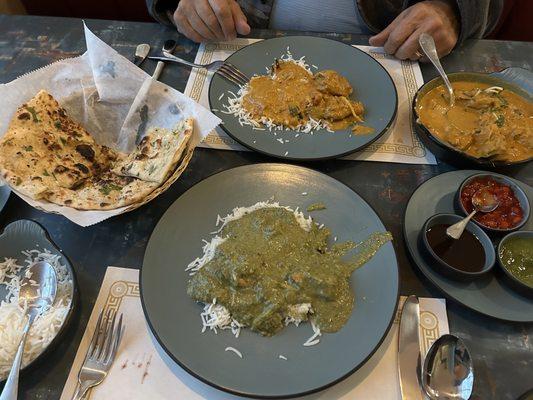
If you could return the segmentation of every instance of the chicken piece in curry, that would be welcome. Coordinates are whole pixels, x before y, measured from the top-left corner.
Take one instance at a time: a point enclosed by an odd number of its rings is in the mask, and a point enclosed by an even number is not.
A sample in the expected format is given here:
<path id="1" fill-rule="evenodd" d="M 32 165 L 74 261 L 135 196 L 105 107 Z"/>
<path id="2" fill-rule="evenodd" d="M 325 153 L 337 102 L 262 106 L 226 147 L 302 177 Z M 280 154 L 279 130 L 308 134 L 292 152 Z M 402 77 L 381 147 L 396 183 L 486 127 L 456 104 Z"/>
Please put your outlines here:
<path id="1" fill-rule="evenodd" d="M 533 156 L 533 103 L 513 92 L 499 87 L 477 82 L 457 81 L 452 83 L 456 99 L 455 104 L 450 106 L 446 89 L 441 85 L 431 90 L 417 102 L 417 111 L 420 121 L 434 136 L 457 149 L 471 156 L 478 158 L 489 158 L 496 161 L 513 162 L 529 159 Z"/>
<path id="2" fill-rule="evenodd" d="M 259 122 L 268 121 L 275 125 L 282 126 L 293 129 L 306 125 L 311 119 L 323 121 L 332 130 L 342 130 L 363 121 L 364 108 L 362 103 L 350 99 L 349 96 L 353 94 L 353 89 L 347 79 L 335 71 L 331 70 L 323 70 L 313 74 L 295 62 L 276 60 L 269 75 L 252 77 L 248 89 L 241 106 L 250 114 L 252 119 Z"/>

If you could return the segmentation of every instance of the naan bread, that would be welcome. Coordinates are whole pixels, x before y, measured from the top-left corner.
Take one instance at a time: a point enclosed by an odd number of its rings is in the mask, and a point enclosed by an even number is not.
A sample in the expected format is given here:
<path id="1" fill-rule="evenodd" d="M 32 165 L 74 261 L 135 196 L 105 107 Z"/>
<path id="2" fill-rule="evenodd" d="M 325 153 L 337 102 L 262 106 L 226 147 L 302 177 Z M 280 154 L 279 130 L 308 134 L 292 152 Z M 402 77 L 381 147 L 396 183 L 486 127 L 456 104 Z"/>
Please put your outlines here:
<path id="1" fill-rule="evenodd" d="M 118 208 L 139 202 L 143 199 L 160 185 L 156 183 L 143 181 L 135 178 L 119 176 L 109 171 L 100 176 L 94 177 L 87 181 L 80 187 L 75 190 L 63 188 L 60 188 L 53 192 L 47 193 L 45 197 L 49 202 L 82 210 L 108 210 Z"/>
<path id="2" fill-rule="evenodd" d="M 175 168 L 181 157 L 193 132 L 193 119 L 186 119 L 181 121 L 172 131 L 160 128 L 152 128 L 141 141 L 135 150 L 127 156 L 125 160 L 116 164 L 114 170 L 116 174 L 124 176 L 135 177 L 143 180 L 162 184 Z"/>
<path id="3" fill-rule="evenodd" d="M 67 188 L 75 188 L 85 180 L 107 169 L 122 156 L 109 148 L 98 145 L 87 131 L 67 115 L 65 111 L 53 97 L 42 89 L 38 94 L 27 103 L 19 107 L 11 121 L 6 133 L 0 141 L 0 172 L 5 180 L 19 192 L 34 199 L 42 198 L 45 192 L 58 187 Z"/>
<path id="4" fill-rule="evenodd" d="M 82 210 L 109 210 L 140 202 L 168 179 L 176 168 L 192 135 L 193 119 L 182 120 L 173 131 L 156 128 L 152 129 L 131 154 L 126 155 L 97 144 L 89 133 L 76 122 L 68 117 L 65 111 L 53 97 L 45 91 L 40 91 L 36 96 L 17 110 L 4 137 L 0 141 L 0 174 L 17 191 L 34 199 L 43 199 L 53 203 Z"/>

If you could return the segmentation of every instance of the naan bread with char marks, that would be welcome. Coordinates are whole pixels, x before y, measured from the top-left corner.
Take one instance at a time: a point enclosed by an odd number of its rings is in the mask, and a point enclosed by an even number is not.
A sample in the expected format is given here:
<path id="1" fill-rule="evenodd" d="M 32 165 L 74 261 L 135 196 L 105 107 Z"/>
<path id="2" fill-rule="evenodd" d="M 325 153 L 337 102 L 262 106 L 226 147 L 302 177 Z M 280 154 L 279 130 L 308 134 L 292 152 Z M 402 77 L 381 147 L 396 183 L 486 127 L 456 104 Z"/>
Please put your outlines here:
<path id="1" fill-rule="evenodd" d="M 131 153 L 122 161 L 117 163 L 114 168 L 114 172 L 119 175 L 134 177 L 147 181 L 162 184 L 170 174 L 176 167 L 192 135 L 193 127 L 193 119 L 184 119 L 172 130 L 157 128 L 152 128 L 141 141 L 135 150 Z"/>
<path id="2" fill-rule="evenodd" d="M 0 172 L 3 179 L 18 192 L 34 199 L 42 199 L 57 204 L 83 210 L 110 210 L 140 202 L 167 180 L 175 170 L 183 155 L 193 131 L 193 119 L 187 119 L 180 122 L 174 130 L 152 129 L 131 154 L 126 155 L 97 144 L 89 133 L 67 115 L 65 111 L 51 95 L 42 89 L 32 100 L 18 108 L 5 135 L 0 141 Z"/>
<path id="3" fill-rule="evenodd" d="M 79 124 L 70 118 L 56 100 L 47 91 L 41 90 L 35 97 L 17 109 L 6 133 L 0 141 L 0 173 L 5 181 L 21 193 L 35 199 L 43 198 L 44 193 L 57 187 L 68 188 L 75 188 L 89 178 L 111 167 L 113 163 L 124 156 L 106 147 L 96 144 L 91 135 Z"/>
<path id="4" fill-rule="evenodd" d="M 108 171 L 101 175 L 94 177 L 87 181 L 80 187 L 75 190 L 64 188 L 60 188 L 45 195 L 45 199 L 53 203 L 70 207 L 82 210 L 108 210 L 118 208 L 139 202 L 143 199 L 160 185 L 157 183 L 144 181 L 136 178 L 119 176 L 110 171 Z"/>

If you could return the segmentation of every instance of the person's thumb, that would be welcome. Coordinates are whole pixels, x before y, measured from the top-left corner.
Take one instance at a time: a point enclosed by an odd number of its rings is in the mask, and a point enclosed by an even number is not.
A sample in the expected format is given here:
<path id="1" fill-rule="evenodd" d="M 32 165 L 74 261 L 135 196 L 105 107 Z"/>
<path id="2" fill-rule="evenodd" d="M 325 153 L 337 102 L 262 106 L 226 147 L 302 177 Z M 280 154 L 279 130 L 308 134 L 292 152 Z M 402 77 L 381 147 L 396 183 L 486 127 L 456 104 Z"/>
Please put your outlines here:
<path id="1" fill-rule="evenodd" d="M 236 1 L 231 0 L 231 5 L 232 13 L 236 30 L 238 34 L 244 35 L 248 35 L 250 33 L 251 29 L 247 22 L 247 18 Z"/>

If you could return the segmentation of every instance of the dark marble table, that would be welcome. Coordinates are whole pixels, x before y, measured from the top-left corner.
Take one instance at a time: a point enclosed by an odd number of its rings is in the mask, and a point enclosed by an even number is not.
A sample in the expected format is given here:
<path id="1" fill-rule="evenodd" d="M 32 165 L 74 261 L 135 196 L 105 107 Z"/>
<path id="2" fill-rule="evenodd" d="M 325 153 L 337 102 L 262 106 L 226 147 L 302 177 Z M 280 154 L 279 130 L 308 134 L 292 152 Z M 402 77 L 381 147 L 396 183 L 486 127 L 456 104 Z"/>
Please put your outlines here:
<path id="1" fill-rule="evenodd" d="M 239 165 L 273 161 L 268 157 L 253 153 L 198 149 L 185 173 L 168 191 L 150 203 L 133 212 L 113 218 L 88 228 L 79 227 L 62 217 L 37 211 L 13 195 L 0 215 L 0 229 L 16 219 L 31 218 L 42 224 L 73 262 L 79 283 L 81 301 L 76 316 L 63 339 L 50 355 L 21 376 L 21 399 L 54 399 L 59 398 L 106 269 L 110 265 L 140 268 L 148 238 L 160 217 L 173 201 L 194 184 L 215 173 Z M 449 300 L 448 311 L 451 332 L 464 338 L 473 355 L 477 374 L 473 399 L 514 399 L 533 387 L 533 324 L 508 323 L 482 316 Z M 306 165 L 328 174 L 354 189 L 373 206 L 396 239 L 394 243 L 400 265 L 401 293 L 438 297 L 443 294 L 424 278 L 408 258 L 402 237 L 402 219 L 407 200 L 416 187 L 433 176 L 454 169 L 450 165 L 424 166 L 338 160 Z M 0 15 L 0 83 L 6 83 L 27 72 L 56 60 L 81 54 L 85 49 L 81 20 L 50 17 L 8 16 Z M 444 67 L 451 71 L 468 70 L 488 72 L 511 66 L 519 66 L 529 69 L 533 67 L 533 44 L 528 43 L 475 40 L 469 42 L 444 60 Z M 170 28 L 148 23 L 97 21 L 90 20 L 86 23 L 96 34 L 122 54 L 131 58 L 137 43 L 148 42 L 157 50 L 167 38 L 178 38 L 178 34 Z M 166 67 L 161 77 L 162 81 L 183 91 L 189 72 L 187 68 Z M 192 61 L 198 46 L 181 37 L 176 53 Z M 533 186 L 533 164 L 512 172 L 513 176 Z M 323 35 L 354 44 L 367 44 L 367 37 L 351 35 Z M 266 38 L 284 33 L 268 31 L 255 31 L 251 36 Z M 432 78 L 436 73 L 428 66 L 422 66 L 425 81 Z M 142 66 L 152 72 L 155 64 L 149 61 Z"/>

